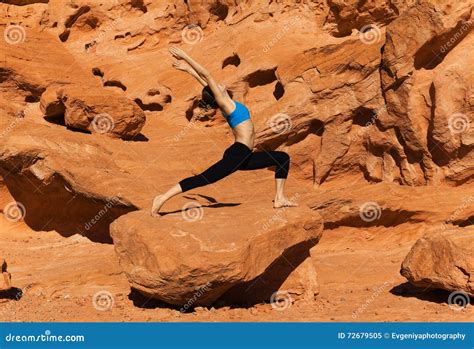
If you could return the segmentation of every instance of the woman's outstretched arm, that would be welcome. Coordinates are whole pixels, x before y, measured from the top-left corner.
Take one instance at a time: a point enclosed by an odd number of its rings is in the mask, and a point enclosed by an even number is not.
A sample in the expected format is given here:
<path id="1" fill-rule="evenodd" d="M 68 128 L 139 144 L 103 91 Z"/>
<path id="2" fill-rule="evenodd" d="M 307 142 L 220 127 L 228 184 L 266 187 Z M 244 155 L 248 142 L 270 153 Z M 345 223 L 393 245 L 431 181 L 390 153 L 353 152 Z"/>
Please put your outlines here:
<path id="1" fill-rule="evenodd" d="M 178 59 L 182 59 L 188 63 L 205 83 L 209 86 L 213 93 L 217 103 L 222 110 L 227 114 L 230 114 L 235 108 L 233 101 L 222 91 L 217 83 L 208 70 L 201 65 L 193 59 L 182 50 L 173 46 L 170 51 L 173 56 Z"/>
<path id="2" fill-rule="evenodd" d="M 208 85 L 206 81 L 190 66 L 188 64 L 177 61 L 173 63 L 173 67 L 178 70 L 186 72 L 193 76 L 201 85 L 205 87 L 206 86 Z"/>

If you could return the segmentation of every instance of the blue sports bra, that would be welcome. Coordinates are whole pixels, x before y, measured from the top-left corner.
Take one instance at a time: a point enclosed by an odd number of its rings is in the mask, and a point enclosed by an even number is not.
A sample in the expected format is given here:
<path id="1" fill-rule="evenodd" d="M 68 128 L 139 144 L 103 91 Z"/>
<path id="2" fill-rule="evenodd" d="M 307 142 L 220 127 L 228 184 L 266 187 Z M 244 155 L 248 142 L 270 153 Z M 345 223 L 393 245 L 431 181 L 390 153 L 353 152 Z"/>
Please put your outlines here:
<path id="1" fill-rule="evenodd" d="M 250 119 L 250 113 L 247 107 L 244 105 L 236 101 L 234 101 L 236 107 L 232 113 L 228 115 L 227 116 L 224 112 L 223 114 L 231 128 L 234 128 L 239 124 L 249 119 Z"/>

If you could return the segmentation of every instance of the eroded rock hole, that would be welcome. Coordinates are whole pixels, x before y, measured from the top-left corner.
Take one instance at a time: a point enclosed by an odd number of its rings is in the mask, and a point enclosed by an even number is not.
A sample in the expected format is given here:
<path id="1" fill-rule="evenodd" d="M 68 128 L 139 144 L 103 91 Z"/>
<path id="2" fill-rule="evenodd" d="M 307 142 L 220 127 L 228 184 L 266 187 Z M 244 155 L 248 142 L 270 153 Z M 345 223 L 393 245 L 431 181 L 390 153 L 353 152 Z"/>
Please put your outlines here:
<path id="1" fill-rule="evenodd" d="M 376 114 L 372 109 L 364 107 L 359 107 L 354 111 L 353 116 L 353 124 L 358 125 L 363 127 L 367 127 L 371 125 L 375 122 L 376 118 Z"/>
<path id="2" fill-rule="evenodd" d="M 229 57 L 224 60 L 222 65 L 222 69 L 226 67 L 227 66 L 232 65 L 236 67 L 240 66 L 241 60 L 238 54 L 234 54 L 234 55 Z"/>
<path id="3" fill-rule="evenodd" d="M 33 95 L 29 95 L 25 97 L 25 102 L 30 103 L 36 103 L 40 101 L 40 97 L 38 96 Z"/>
<path id="4" fill-rule="evenodd" d="M 141 109 L 145 111 L 161 111 L 163 110 L 163 106 L 161 104 L 157 103 L 143 103 L 141 99 L 137 98 L 134 100 Z"/>
<path id="5" fill-rule="evenodd" d="M 325 127 L 324 123 L 320 120 L 314 119 L 315 120 L 311 120 L 309 128 L 309 133 L 314 134 L 318 136 L 322 136 L 324 132 L 325 128 Z"/>
<path id="6" fill-rule="evenodd" d="M 453 222 L 453 224 L 458 226 L 461 227 L 465 227 L 474 225 L 474 215 L 471 216 L 463 220 L 458 220 Z"/>
<path id="7" fill-rule="evenodd" d="M 131 4 L 132 8 L 134 8 L 138 9 L 144 13 L 147 13 L 148 10 L 146 5 L 144 4 L 143 0 L 132 0 L 130 4 Z"/>
<path id="8" fill-rule="evenodd" d="M 220 3 L 220 1 L 216 1 L 216 2 L 212 4 L 209 10 L 209 12 L 217 17 L 218 17 L 219 20 L 223 21 L 228 16 L 229 8 L 227 5 Z"/>
<path id="9" fill-rule="evenodd" d="M 86 13 L 90 11 L 90 7 L 88 6 L 84 6 L 79 8 L 76 12 L 67 19 L 65 23 L 65 28 L 66 28 L 59 36 L 60 40 L 63 42 L 67 41 L 69 37 L 70 33 L 70 29 L 78 19 L 81 16 Z"/>
<path id="10" fill-rule="evenodd" d="M 95 67 L 93 69 L 92 67 L 92 72 L 94 76 L 96 76 L 103 77 L 104 76 L 104 72 L 99 68 Z"/>
<path id="11" fill-rule="evenodd" d="M 92 29 L 94 29 L 98 27 L 99 23 L 99 19 L 95 17 L 90 17 L 85 20 L 84 24 L 88 26 Z"/>
<path id="12" fill-rule="evenodd" d="M 273 94 L 276 100 L 278 100 L 282 98 L 284 96 L 285 92 L 284 86 L 279 81 L 275 84 L 275 88 Z"/>
<path id="13" fill-rule="evenodd" d="M 254 72 L 247 76 L 246 80 L 251 88 L 255 88 L 254 87 L 267 85 L 277 81 L 277 78 L 275 73 L 277 69 L 271 69 L 267 70 L 259 70 L 255 72 Z"/>
<path id="14" fill-rule="evenodd" d="M 84 47 L 86 52 L 92 47 L 96 45 L 97 43 L 96 41 L 92 41 L 92 42 L 85 44 L 85 46 Z"/>
<path id="15" fill-rule="evenodd" d="M 117 80 L 108 80 L 110 81 L 106 81 L 104 84 L 105 87 L 117 87 L 125 91 L 127 90 L 127 88 L 124 84 Z"/>

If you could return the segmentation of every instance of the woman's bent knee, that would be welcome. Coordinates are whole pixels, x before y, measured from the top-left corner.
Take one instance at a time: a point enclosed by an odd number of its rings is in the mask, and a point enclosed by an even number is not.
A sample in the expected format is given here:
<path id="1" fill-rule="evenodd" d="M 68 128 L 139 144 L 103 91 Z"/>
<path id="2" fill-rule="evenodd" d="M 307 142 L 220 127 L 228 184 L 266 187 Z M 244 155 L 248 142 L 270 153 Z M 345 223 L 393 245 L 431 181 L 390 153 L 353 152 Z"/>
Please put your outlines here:
<path id="1" fill-rule="evenodd" d="M 280 166 L 284 166 L 286 164 L 290 162 L 290 157 L 286 152 L 278 151 L 276 152 L 275 152 L 277 156 L 277 160 Z"/>
<path id="2" fill-rule="evenodd" d="M 290 162 L 290 157 L 286 152 L 282 152 L 280 151 L 278 152 L 277 153 L 277 162 L 278 162 L 275 174 L 275 178 L 281 179 L 285 179 L 288 177 Z"/>

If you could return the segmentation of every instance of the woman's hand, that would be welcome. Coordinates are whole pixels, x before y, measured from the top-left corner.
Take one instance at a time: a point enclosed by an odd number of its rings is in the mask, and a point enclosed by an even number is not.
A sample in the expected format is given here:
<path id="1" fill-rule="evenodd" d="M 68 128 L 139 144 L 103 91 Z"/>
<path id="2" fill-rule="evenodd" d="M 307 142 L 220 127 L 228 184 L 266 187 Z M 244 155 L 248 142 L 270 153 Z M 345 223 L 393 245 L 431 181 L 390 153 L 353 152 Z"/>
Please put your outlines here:
<path id="1" fill-rule="evenodd" d="M 173 56 L 174 57 L 179 60 L 184 59 L 188 56 L 187 55 L 182 49 L 175 47 L 171 47 L 169 50 L 170 52 Z"/>
<path id="2" fill-rule="evenodd" d="M 190 66 L 185 63 L 179 61 L 175 61 L 173 64 L 173 67 L 178 70 L 186 72 L 189 72 Z"/>

